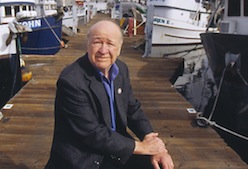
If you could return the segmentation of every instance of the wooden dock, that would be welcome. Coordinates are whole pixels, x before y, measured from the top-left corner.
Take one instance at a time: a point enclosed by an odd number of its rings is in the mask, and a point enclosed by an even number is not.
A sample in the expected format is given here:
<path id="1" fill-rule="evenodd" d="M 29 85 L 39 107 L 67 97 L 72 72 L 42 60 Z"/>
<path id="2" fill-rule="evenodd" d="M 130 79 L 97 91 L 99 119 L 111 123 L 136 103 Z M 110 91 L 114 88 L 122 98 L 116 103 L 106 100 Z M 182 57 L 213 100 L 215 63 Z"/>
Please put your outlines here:
<path id="1" fill-rule="evenodd" d="M 164 140 L 169 151 L 175 163 L 175 169 L 247 169 L 248 165 L 235 153 L 211 127 L 203 128 L 195 127 L 191 124 L 192 118 L 185 109 L 192 107 L 171 85 L 169 80 L 174 73 L 181 60 L 175 59 L 141 58 L 143 53 L 139 50 L 133 48 L 134 44 L 141 36 L 133 37 L 125 37 L 124 45 L 120 59 L 124 61 L 128 64 L 130 70 L 131 80 L 135 94 L 141 101 L 143 105 L 143 109 L 150 119 L 155 129 Z M 33 79 L 26 84 L 8 103 L 14 106 L 8 110 L 1 110 L 4 116 L 0 124 L 0 169 L 43 169 L 48 159 L 53 135 L 54 118 L 53 111 L 56 83 L 59 74 L 63 68 L 84 54 L 86 50 L 86 34 L 87 28 L 98 20 L 108 16 L 102 14 L 98 14 L 85 26 L 80 27 L 80 32 L 74 37 L 66 37 L 68 44 L 68 48 L 61 49 L 60 52 L 53 56 L 25 56 L 26 65 L 33 74 Z"/>

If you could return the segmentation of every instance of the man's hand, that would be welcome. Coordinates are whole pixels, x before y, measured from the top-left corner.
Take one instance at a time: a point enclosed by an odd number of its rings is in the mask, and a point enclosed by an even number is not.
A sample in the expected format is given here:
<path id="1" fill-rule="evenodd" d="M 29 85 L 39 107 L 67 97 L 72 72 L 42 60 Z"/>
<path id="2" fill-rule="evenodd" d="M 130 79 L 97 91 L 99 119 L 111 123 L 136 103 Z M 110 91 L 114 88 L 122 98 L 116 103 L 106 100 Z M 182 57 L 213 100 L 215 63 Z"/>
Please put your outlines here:
<path id="1" fill-rule="evenodd" d="M 149 155 L 153 155 L 164 152 L 165 146 L 163 142 L 160 138 L 156 137 L 158 136 L 158 133 L 150 133 L 145 136 L 143 142 L 135 141 L 135 145 L 134 154 Z"/>
<path id="2" fill-rule="evenodd" d="M 173 169 L 174 167 L 174 166 L 171 156 L 169 155 L 167 150 L 165 148 L 164 151 L 161 153 L 154 155 L 151 156 L 151 162 L 154 168 L 155 169 Z"/>

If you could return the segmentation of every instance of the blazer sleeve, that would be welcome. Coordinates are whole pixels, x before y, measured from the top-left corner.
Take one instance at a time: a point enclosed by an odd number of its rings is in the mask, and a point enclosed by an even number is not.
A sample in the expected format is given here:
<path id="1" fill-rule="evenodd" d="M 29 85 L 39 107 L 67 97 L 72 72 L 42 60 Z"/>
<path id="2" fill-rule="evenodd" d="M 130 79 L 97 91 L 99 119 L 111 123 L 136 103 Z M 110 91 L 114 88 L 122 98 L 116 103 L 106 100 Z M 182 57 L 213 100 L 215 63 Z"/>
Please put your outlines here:
<path id="1" fill-rule="evenodd" d="M 126 64 L 118 60 L 117 63 L 120 70 L 121 77 L 123 77 L 123 83 L 122 85 L 124 90 L 122 91 L 124 92 L 123 96 L 125 96 L 123 101 L 122 101 L 125 108 L 124 109 L 127 115 L 127 125 L 134 133 L 140 140 L 143 140 L 144 136 L 147 134 L 152 132 L 153 130 L 149 120 L 148 119 L 142 109 L 140 101 L 135 97 L 133 92 L 130 80 L 129 72 L 128 68 Z"/>

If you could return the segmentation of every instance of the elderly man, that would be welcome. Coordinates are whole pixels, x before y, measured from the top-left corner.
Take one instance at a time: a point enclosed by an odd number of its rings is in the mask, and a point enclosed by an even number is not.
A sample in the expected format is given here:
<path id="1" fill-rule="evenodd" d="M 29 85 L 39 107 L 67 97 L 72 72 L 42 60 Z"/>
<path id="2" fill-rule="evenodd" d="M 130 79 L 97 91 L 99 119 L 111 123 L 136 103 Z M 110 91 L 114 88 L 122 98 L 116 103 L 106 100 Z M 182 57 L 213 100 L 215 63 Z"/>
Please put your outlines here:
<path id="1" fill-rule="evenodd" d="M 150 123 L 143 113 L 140 103 L 134 96 L 131 87 L 127 65 L 117 59 L 120 53 L 123 41 L 122 32 L 118 25 L 109 20 L 104 20 L 96 23 L 89 30 L 87 36 L 87 44 L 88 50 L 86 54 L 70 65 L 63 70 L 57 82 L 57 89 L 55 103 L 55 123 L 54 136 L 50 158 L 45 169 L 153 169 L 173 169 L 173 163 L 171 158 L 167 151 L 163 142 L 153 130 Z M 127 126 L 140 139 L 138 140 L 133 139 L 127 131 Z"/>

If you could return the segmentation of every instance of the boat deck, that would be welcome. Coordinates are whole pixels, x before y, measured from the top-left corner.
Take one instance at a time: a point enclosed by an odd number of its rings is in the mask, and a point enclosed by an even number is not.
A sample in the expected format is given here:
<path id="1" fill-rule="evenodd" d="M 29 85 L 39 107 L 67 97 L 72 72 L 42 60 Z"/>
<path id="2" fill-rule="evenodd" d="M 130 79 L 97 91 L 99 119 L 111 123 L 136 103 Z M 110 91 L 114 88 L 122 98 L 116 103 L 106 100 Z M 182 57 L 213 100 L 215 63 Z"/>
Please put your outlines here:
<path id="1" fill-rule="evenodd" d="M 185 110 L 192 106 L 171 86 L 170 79 L 181 62 L 181 59 L 142 58 L 142 51 L 134 48 L 134 43 L 138 41 L 141 35 L 133 37 L 125 37 L 122 53 L 120 59 L 126 62 L 130 70 L 131 80 L 135 94 L 141 101 L 143 105 L 143 109 L 153 124 L 155 131 L 159 132 L 161 137 L 163 138 L 175 164 L 175 169 L 207 169 L 211 168 L 226 169 L 247 169 L 248 165 L 235 153 L 211 127 L 201 128 L 192 125 L 192 121 L 193 117 Z M 2 110 L 4 117 L 0 124 L 0 169 L 43 169 L 48 159 L 52 140 L 54 122 L 53 109 L 57 78 L 61 70 L 66 66 L 84 54 L 86 50 L 86 34 L 87 28 L 98 20 L 108 16 L 101 14 L 97 14 L 87 25 L 80 27 L 80 32 L 74 37 L 65 37 L 69 41 L 68 48 L 61 49 L 55 56 L 25 56 L 26 66 L 33 72 L 33 77 L 8 103 L 14 106 L 8 110 Z"/>

